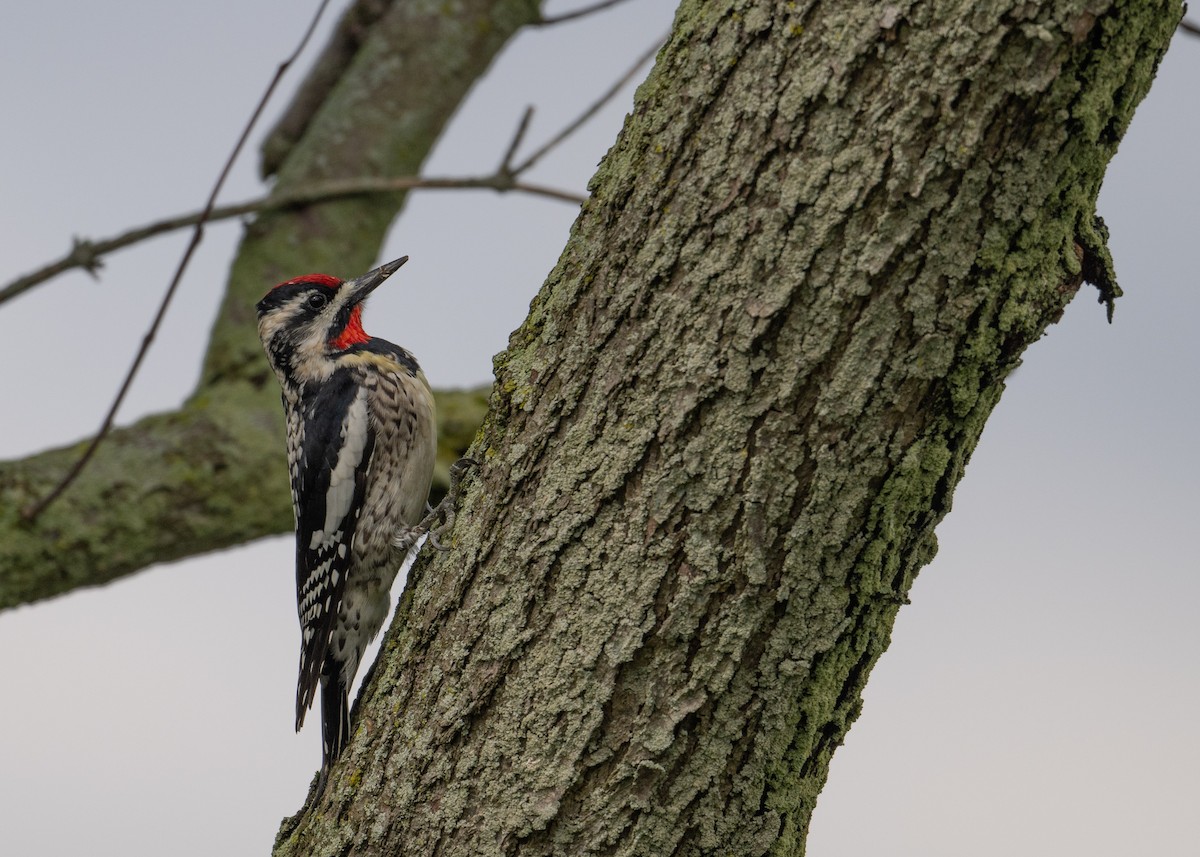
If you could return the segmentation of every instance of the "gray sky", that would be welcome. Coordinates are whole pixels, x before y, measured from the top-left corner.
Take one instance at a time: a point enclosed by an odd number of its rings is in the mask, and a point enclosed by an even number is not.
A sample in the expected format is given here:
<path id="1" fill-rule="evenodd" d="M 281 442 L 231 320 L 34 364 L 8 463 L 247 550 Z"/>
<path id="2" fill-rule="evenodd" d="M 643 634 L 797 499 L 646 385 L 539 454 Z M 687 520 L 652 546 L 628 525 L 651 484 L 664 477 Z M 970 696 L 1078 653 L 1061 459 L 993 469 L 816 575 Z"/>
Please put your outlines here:
<path id="1" fill-rule="evenodd" d="M 1200 310 L 1194 262 L 1199 214 L 1200 40 L 1177 38 L 1111 169 L 1100 200 L 1125 296 L 1111 328 L 1087 287 L 1011 380 L 940 531 L 940 556 L 923 571 L 866 691 L 864 713 L 837 754 L 814 820 L 808 853 L 814 857 L 1048 854 L 1195 855 L 1200 784 L 1200 689 L 1197 561 L 1200 387 L 1194 329 Z M 284 537 L 145 572 L 123 582 L 0 615 L 0 850 L 7 854 L 250 855 L 267 853 L 280 818 L 297 810 L 320 757 L 317 729 L 292 734 L 297 634 L 290 541 Z M 63 253 L 73 235 L 97 238 L 199 205 L 268 77 L 295 43 L 315 2 L 10 4 L 0 18 L 0 82 L 7 127 L 0 169 L 0 278 L 7 280 Z M 481 384 L 560 250 L 575 211 L 564 204 L 473 192 L 415 194 L 381 255 L 413 257 L 394 283 L 373 296 L 366 327 L 411 348 L 436 386 Z M 96 428 L 187 239 L 176 235 L 112 257 L 100 282 L 70 274 L 0 309 L 0 347 L 5 405 L 0 412 L 0 456 L 7 458 L 74 441 Z M 429 174 L 476 173 L 496 165 L 525 103 L 538 105 L 529 141 L 540 141 L 610 83 L 670 23 L 671 1 L 635 0 L 600 17 L 520 37 L 474 93 L 426 168 Z M 192 387 L 239 228 L 212 227 L 120 421 L 179 404 Z M 581 191 L 629 108 L 631 93 L 538 169 L 537 180 Z M 254 156 L 242 162 L 224 198 L 238 200 L 257 194 Z"/>

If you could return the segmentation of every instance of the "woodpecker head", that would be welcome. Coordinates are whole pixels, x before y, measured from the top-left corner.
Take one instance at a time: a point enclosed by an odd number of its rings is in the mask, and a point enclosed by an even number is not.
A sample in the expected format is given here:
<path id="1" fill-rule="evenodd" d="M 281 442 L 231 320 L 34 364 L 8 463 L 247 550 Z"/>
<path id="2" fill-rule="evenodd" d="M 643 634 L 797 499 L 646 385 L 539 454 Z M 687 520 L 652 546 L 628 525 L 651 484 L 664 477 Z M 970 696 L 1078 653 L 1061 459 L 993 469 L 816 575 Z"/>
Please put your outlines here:
<path id="1" fill-rule="evenodd" d="M 364 301 L 372 291 L 407 261 L 406 256 L 381 266 L 356 279 L 346 281 L 324 274 L 305 275 L 277 285 L 257 304 L 259 334 L 273 368 L 283 383 L 325 379 L 334 370 L 337 356 L 356 344 L 365 343 L 370 339 L 362 327 L 361 314 Z"/>

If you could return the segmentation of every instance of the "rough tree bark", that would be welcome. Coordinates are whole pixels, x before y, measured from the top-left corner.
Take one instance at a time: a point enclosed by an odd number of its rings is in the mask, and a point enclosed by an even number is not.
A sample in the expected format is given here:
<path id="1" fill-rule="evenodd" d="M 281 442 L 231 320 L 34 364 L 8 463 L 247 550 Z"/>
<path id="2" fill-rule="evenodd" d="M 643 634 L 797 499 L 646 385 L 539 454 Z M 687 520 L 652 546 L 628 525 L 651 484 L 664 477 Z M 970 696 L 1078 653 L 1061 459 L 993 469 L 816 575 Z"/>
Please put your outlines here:
<path id="1" fill-rule="evenodd" d="M 830 757 L 859 711 L 861 690 L 918 570 L 935 552 L 934 532 L 1008 374 L 1088 278 L 1110 302 L 1116 291 L 1094 208 L 1101 178 L 1182 12 L 1177 2 L 920 2 L 687 2 L 618 142 L 603 163 L 562 257 L 497 367 L 497 381 L 450 551 L 417 566 L 357 715 L 358 729 L 323 798 L 282 829 L 277 855 L 798 854 Z"/>
<path id="2" fill-rule="evenodd" d="M 282 419 L 276 383 L 265 367 L 255 327 L 254 304 L 270 284 L 308 270 L 350 274 L 368 269 L 405 198 L 403 193 L 354 198 L 259 217 L 246 231 L 231 273 L 196 391 L 178 411 L 151 416 L 113 433 L 79 480 L 31 526 L 20 519 L 20 510 L 50 490 L 78 457 L 82 444 L 0 464 L 0 609 L 61 594 L 79 586 L 104 583 L 148 566 L 291 530 L 293 523 L 280 444 Z M 275 193 L 284 193 L 318 180 L 364 176 L 415 175 L 457 105 L 518 28 L 539 21 L 539 0 L 463 0 L 449 16 L 439 4 L 361 0 L 351 8 L 307 85 L 268 144 L 271 169 L 279 165 Z M 483 415 L 483 392 L 438 393 L 441 429 L 440 484 L 445 485 L 446 468 L 469 443 Z"/>

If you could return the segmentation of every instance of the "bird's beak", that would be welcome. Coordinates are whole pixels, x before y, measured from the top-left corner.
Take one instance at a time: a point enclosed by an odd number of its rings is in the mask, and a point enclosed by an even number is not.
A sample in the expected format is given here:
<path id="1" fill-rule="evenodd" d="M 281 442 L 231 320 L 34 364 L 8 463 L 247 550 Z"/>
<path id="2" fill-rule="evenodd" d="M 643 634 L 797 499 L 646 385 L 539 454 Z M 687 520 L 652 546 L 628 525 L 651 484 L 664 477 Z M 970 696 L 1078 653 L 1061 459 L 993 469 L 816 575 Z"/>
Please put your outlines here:
<path id="1" fill-rule="evenodd" d="M 347 302 L 351 305 L 360 303 L 378 286 L 408 261 L 408 257 L 405 256 L 380 266 L 357 278 L 345 282 L 341 289 L 346 295 Z"/>

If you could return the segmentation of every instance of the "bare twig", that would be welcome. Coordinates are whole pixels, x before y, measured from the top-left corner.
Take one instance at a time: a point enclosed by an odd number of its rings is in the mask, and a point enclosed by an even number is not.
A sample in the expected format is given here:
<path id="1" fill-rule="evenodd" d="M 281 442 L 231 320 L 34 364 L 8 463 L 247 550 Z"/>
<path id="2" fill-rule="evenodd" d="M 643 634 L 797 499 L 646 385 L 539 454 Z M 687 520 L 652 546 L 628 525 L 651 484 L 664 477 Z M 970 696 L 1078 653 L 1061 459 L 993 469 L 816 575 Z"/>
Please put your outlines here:
<path id="1" fill-rule="evenodd" d="M 97 433 L 76 463 L 52 490 L 42 498 L 22 511 L 22 516 L 27 522 L 36 519 L 79 475 L 112 428 L 117 413 L 152 343 L 192 256 L 202 239 L 204 223 L 209 218 L 226 179 L 251 132 L 282 77 L 299 56 L 309 41 L 329 1 L 321 0 L 316 12 L 296 49 L 279 66 L 230 154 L 215 183 L 204 208 L 195 224 L 193 235 L 165 292 L 154 319 L 116 396 Z"/>
<path id="2" fill-rule="evenodd" d="M 512 173 L 499 173 L 489 176 L 447 177 L 370 177 L 329 181 L 288 192 L 207 209 L 206 224 L 255 213 L 284 210 L 346 197 L 420 189 L 490 189 L 499 192 L 511 191 L 540 196 L 573 204 L 582 204 L 584 197 L 567 191 L 514 180 Z M 94 275 L 102 266 L 103 256 L 153 237 L 199 224 L 204 211 L 166 218 L 124 232 L 110 238 L 94 241 L 76 238 L 70 251 L 58 260 L 20 277 L 0 289 L 0 304 L 17 296 L 54 277 L 79 267 Z"/>
<path id="3" fill-rule="evenodd" d="M 573 20 L 602 11 L 625 1 L 623 0 L 600 0 L 600 2 L 555 16 L 543 16 L 538 22 L 538 26 L 549 26 Z"/>
<path id="4" fill-rule="evenodd" d="M 76 238 L 70 251 L 61 258 L 14 280 L 0 289 L 1 304 L 66 271 L 81 268 L 95 276 L 102 266 L 102 256 L 158 235 L 188 227 L 196 227 L 197 231 L 181 265 L 185 265 L 201 234 L 202 224 L 260 212 L 282 210 L 344 197 L 422 189 L 490 189 L 501 193 L 511 191 L 536 195 L 573 204 L 582 204 L 585 197 L 571 192 L 533 183 L 519 181 L 519 177 L 589 120 L 621 91 L 643 65 L 653 57 L 661 45 L 661 40 L 636 60 L 611 87 L 569 124 L 518 164 L 513 164 L 516 154 L 527 133 L 533 113 L 532 106 L 526 109 L 496 171 L 492 175 L 456 177 L 372 177 L 336 180 L 226 206 L 214 207 L 215 191 L 204 211 L 162 219 L 99 241 Z M 176 278 L 164 299 L 164 305 L 170 301 L 177 283 Z M 163 310 L 148 334 L 152 340 Z M 143 355 L 140 351 L 134 367 L 134 373 Z"/>
<path id="5" fill-rule="evenodd" d="M 512 163 L 523 140 L 534 112 L 533 106 L 528 106 L 524 112 L 512 139 L 501 162 L 498 172 L 514 175 Z"/>
<path id="6" fill-rule="evenodd" d="M 1186 19 L 1182 19 L 1178 26 L 1179 29 L 1190 35 L 1200 37 L 1200 26 Z"/>
<path id="7" fill-rule="evenodd" d="M 642 54 L 616 82 L 574 120 L 566 126 L 557 134 L 512 169 L 513 175 L 519 175 L 529 169 L 548 152 L 557 146 L 589 120 L 621 91 L 628 82 L 632 79 L 639 69 L 655 56 L 665 40 L 665 37 L 655 42 L 653 46 Z"/>

